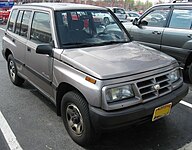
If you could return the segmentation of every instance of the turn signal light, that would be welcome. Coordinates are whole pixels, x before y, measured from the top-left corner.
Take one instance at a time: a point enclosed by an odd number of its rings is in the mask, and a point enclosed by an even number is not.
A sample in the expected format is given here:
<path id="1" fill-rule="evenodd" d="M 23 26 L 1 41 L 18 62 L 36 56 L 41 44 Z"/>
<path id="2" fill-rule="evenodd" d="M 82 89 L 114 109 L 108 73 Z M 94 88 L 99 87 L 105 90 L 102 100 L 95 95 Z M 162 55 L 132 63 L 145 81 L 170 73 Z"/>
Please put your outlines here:
<path id="1" fill-rule="evenodd" d="M 86 80 L 91 83 L 95 84 L 96 82 L 96 80 L 90 77 L 86 76 L 85 80 Z"/>

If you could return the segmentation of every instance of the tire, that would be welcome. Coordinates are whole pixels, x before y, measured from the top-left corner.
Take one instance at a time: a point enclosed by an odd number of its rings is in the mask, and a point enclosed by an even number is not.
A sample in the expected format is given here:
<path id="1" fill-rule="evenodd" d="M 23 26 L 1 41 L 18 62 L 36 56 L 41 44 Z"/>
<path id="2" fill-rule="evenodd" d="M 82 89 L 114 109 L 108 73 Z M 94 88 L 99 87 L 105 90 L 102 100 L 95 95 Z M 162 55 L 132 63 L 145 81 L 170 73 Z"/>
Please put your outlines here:
<path id="1" fill-rule="evenodd" d="M 14 58 L 13 57 L 11 53 L 8 57 L 8 62 L 7 60 L 8 64 L 8 70 L 9 76 L 11 80 L 12 83 L 17 86 L 21 86 L 24 82 L 25 80 L 22 78 L 18 76 L 17 71 L 17 70 Z"/>
<path id="2" fill-rule="evenodd" d="M 192 83 L 192 63 L 191 63 L 188 69 L 188 75 L 190 83 Z"/>
<path id="3" fill-rule="evenodd" d="M 68 133 L 73 140 L 74 141 L 80 145 L 84 147 L 90 147 L 93 142 L 95 141 L 96 137 L 95 132 L 92 127 L 89 115 L 88 105 L 86 101 L 78 92 L 74 91 L 70 91 L 63 96 L 61 106 L 61 115 L 66 129 Z"/>

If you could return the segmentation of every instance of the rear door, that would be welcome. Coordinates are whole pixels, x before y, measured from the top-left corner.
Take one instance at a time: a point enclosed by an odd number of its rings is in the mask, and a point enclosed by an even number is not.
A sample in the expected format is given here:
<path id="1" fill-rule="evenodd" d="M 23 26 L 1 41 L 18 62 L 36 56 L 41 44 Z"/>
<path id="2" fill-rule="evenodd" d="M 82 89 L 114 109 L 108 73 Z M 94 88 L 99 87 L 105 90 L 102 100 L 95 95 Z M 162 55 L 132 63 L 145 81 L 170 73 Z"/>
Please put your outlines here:
<path id="1" fill-rule="evenodd" d="M 45 11 L 35 11 L 33 15 L 33 17 L 29 39 L 27 43 L 26 63 L 27 72 L 29 79 L 38 89 L 46 95 L 48 96 L 52 96 L 52 89 L 51 85 L 52 79 L 52 67 L 53 59 L 51 56 L 44 54 L 38 54 L 36 53 L 36 49 L 39 44 L 50 44 L 52 41 L 52 37 L 51 20 L 50 13 Z"/>
<path id="2" fill-rule="evenodd" d="M 26 10 L 19 10 L 16 19 L 17 17 L 15 25 L 14 33 L 12 33 L 10 37 L 11 37 L 12 42 L 11 46 L 12 45 L 13 54 L 16 62 L 18 71 L 23 74 L 25 74 L 24 68 L 23 66 L 25 65 L 25 61 L 26 47 L 27 39 L 29 23 L 31 17 L 31 13 L 33 12 Z"/>
<path id="3" fill-rule="evenodd" d="M 135 25 L 132 27 L 130 33 L 133 38 L 133 40 L 138 41 L 143 44 L 159 50 L 160 50 L 160 46 L 163 33 L 167 20 L 168 17 L 170 12 L 170 8 L 168 7 L 159 7 L 161 8 L 156 8 L 143 15 L 139 21 L 140 25 L 137 26 Z"/>
<path id="4" fill-rule="evenodd" d="M 192 24 L 192 7 L 182 8 L 184 7 L 177 7 L 175 8 L 174 8 L 170 21 L 169 25 L 164 31 L 164 33 L 162 39 L 162 46 L 161 50 L 166 53 L 174 57 L 179 61 L 183 63 L 185 63 L 187 57 L 191 51 L 192 49 L 192 32 L 191 28 Z"/>

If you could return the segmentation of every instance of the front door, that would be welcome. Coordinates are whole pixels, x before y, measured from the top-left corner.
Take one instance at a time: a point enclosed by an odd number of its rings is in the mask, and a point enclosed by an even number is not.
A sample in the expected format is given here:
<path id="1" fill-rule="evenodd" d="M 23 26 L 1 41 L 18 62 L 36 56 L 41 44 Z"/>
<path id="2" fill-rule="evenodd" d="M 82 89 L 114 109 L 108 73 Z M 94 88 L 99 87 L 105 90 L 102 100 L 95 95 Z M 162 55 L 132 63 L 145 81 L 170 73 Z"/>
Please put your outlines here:
<path id="1" fill-rule="evenodd" d="M 51 56 L 43 54 L 38 54 L 36 53 L 36 49 L 39 44 L 49 44 L 52 40 L 51 30 L 50 23 L 50 16 L 48 12 L 34 12 L 31 29 L 29 42 L 28 40 L 27 44 L 26 61 L 26 67 L 28 71 L 28 76 L 30 81 L 46 95 L 52 97 L 53 94 L 51 85 L 52 79 L 52 67 L 53 59 Z"/>
<path id="2" fill-rule="evenodd" d="M 167 21 L 168 15 L 170 11 L 170 8 L 166 7 L 165 7 L 157 9 L 153 10 L 152 10 L 141 18 L 139 21 L 139 25 L 138 26 L 134 25 L 131 29 L 130 33 L 133 38 L 133 40 L 138 41 L 143 44 L 159 50 L 160 50 L 161 41 L 164 29 L 165 26 Z"/>

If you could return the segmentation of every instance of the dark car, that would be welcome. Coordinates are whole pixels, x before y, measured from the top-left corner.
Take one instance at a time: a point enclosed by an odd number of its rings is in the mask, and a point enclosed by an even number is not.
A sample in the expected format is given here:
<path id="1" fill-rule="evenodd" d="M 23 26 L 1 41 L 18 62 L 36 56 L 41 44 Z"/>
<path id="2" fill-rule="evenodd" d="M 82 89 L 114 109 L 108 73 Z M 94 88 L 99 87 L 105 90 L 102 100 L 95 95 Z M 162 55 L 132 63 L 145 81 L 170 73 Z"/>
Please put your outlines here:
<path id="1" fill-rule="evenodd" d="M 143 44 L 151 47 L 161 51 L 176 58 L 179 62 L 182 67 L 189 77 L 191 84 L 192 82 L 192 29 L 191 31 L 192 25 L 192 3 L 169 3 L 167 4 L 162 4 L 154 6 L 149 9 L 138 19 L 134 20 L 133 24 L 126 24 L 124 25 L 131 35 L 134 41 L 138 41 Z"/>

